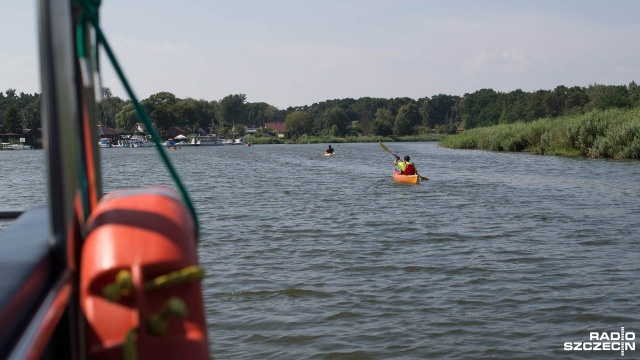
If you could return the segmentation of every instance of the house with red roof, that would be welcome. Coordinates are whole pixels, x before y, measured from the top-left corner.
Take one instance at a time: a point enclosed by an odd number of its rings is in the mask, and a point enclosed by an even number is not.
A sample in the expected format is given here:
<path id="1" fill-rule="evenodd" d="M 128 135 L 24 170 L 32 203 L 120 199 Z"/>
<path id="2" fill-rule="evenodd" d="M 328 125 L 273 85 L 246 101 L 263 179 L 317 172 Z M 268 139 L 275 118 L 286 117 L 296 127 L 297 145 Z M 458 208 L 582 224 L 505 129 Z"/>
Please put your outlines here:
<path id="1" fill-rule="evenodd" d="M 286 123 L 282 122 L 278 123 L 271 122 L 267 122 L 264 124 L 264 128 L 268 128 L 274 130 L 276 133 L 278 138 L 289 138 L 289 133 L 286 128 Z"/>

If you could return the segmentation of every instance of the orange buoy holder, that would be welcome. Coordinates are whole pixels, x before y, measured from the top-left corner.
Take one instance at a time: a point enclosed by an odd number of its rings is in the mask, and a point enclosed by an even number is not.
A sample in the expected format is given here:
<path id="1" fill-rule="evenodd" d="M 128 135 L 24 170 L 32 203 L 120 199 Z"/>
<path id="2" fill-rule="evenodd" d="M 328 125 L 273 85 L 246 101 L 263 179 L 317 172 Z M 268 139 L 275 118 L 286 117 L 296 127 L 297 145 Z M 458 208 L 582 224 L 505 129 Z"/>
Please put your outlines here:
<path id="1" fill-rule="evenodd" d="M 151 187 L 116 191 L 103 197 L 89 218 L 87 224 L 87 238 L 82 248 L 80 266 L 80 300 L 85 319 L 86 353 L 88 359 L 210 359 L 201 285 L 203 271 L 198 265 L 194 218 L 173 189 L 162 187 Z"/>

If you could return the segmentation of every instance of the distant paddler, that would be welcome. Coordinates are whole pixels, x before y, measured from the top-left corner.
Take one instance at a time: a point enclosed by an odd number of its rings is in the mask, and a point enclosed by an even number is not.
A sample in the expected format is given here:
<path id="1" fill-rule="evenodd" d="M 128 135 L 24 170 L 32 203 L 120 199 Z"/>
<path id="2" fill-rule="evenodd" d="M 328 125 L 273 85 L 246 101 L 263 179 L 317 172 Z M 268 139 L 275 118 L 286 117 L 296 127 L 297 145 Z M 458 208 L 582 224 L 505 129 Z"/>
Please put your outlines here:
<path id="1" fill-rule="evenodd" d="M 325 155 L 330 156 L 334 154 L 334 148 L 332 148 L 331 144 L 329 144 L 327 149 L 325 151 Z"/>

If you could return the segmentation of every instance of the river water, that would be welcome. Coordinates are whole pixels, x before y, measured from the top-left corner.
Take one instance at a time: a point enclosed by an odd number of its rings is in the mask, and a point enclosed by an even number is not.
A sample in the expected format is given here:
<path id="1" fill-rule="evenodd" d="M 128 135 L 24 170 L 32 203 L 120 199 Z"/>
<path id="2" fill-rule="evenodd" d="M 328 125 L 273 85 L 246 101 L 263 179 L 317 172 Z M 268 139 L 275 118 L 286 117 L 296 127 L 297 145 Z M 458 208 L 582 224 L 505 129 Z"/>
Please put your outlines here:
<path id="1" fill-rule="evenodd" d="M 565 350 L 564 343 L 589 342 L 589 332 L 621 332 L 640 334 L 640 162 L 537 156 L 525 153 L 504 153 L 444 149 L 434 142 L 386 143 L 398 155 L 410 154 L 421 174 L 431 179 L 414 186 L 392 182 L 393 157 L 374 143 L 339 145 L 333 158 L 322 156 L 326 144 L 187 147 L 168 153 L 191 195 L 201 223 L 200 260 L 208 275 L 203 284 L 211 351 L 216 359 L 451 359 L 640 358 L 640 349 L 630 350 L 639 340 L 623 341 L 628 351 L 587 351 Z M 0 151 L 3 208 L 23 208 L 45 202 L 44 151 Z M 122 149 L 102 149 L 105 193 L 118 188 L 172 183 L 154 148 Z"/>

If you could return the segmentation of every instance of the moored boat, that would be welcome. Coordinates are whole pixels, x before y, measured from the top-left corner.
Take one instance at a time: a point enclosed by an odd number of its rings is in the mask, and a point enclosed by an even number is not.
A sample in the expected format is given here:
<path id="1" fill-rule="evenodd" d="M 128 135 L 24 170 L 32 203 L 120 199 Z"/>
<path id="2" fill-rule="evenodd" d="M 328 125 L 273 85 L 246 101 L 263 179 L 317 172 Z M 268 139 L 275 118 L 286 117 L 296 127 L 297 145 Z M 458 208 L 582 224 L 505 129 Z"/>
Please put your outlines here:
<path id="1" fill-rule="evenodd" d="M 191 143 L 190 144 L 194 146 L 219 146 L 224 144 L 219 140 L 217 136 L 196 136 L 191 139 Z"/>
<path id="2" fill-rule="evenodd" d="M 225 145 L 243 145 L 244 143 L 244 142 L 241 137 L 236 139 L 226 139 L 222 141 L 222 144 Z"/>
<path id="3" fill-rule="evenodd" d="M 130 146 L 133 147 L 137 148 L 142 147 L 149 147 L 153 146 L 153 143 L 147 140 L 148 139 L 144 136 L 136 135 L 130 137 Z"/>
<path id="4" fill-rule="evenodd" d="M 416 175 L 401 175 L 398 171 L 394 171 L 393 176 L 393 180 L 397 182 L 412 184 L 418 184 L 419 180 L 419 175 L 415 174 Z"/>
<path id="5" fill-rule="evenodd" d="M 111 139 L 105 138 L 101 138 L 98 143 L 98 146 L 101 148 L 108 148 L 113 147 L 113 143 L 112 143 Z"/>
<path id="6" fill-rule="evenodd" d="M 30 145 L 20 144 L 15 144 L 6 146 L 4 146 L 5 149 L 20 150 L 31 150 L 34 148 Z"/>

